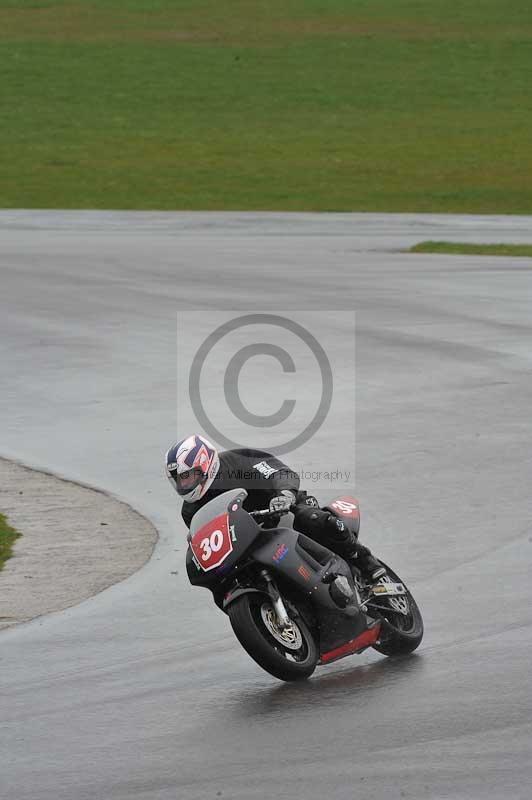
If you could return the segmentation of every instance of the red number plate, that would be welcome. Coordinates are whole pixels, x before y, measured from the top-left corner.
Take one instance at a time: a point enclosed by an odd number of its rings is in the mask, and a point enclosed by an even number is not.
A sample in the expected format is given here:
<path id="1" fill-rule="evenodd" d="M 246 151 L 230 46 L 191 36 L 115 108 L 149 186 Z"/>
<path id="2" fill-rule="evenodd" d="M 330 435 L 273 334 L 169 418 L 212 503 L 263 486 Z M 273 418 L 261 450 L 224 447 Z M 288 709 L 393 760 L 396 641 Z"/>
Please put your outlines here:
<path id="1" fill-rule="evenodd" d="M 196 559 L 201 568 L 206 572 L 220 566 L 233 550 L 233 545 L 229 529 L 229 520 L 227 514 L 223 514 L 212 520 L 195 533 L 191 540 L 190 545 Z"/>
<path id="2" fill-rule="evenodd" d="M 330 505 L 330 506 L 338 515 L 348 517 L 355 518 L 359 516 L 358 502 L 355 497 L 346 496 L 342 496 L 335 499 Z"/>

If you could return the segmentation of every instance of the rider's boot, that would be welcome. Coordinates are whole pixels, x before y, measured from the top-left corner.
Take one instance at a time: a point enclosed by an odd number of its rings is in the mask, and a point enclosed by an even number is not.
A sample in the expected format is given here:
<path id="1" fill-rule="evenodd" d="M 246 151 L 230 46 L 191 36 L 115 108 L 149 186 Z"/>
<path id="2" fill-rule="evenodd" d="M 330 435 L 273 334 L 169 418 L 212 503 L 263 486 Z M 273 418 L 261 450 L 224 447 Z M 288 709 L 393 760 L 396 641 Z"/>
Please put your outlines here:
<path id="1" fill-rule="evenodd" d="M 360 543 L 357 537 L 344 522 L 332 515 L 327 520 L 329 530 L 334 530 L 336 535 L 336 551 L 343 555 L 351 568 L 358 568 L 363 579 L 368 583 L 373 584 L 377 582 L 386 575 L 386 569 L 375 557 L 368 548 Z"/>
<path id="2" fill-rule="evenodd" d="M 375 557 L 368 548 L 356 541 L 349 554 L 347 559 L 350 566 L 358 568 L 364 580 L 372 584 L 377 582 L 386 575 L 386 569 Z"/>
<path id="3" fill-rule="evenodd" d="M 358 568 L 364 580 L 370 583 L 375 583 L 385 575 L 386 571 L 382 564 L 374 557 L 369 549 L 359 543 L 357 537 L 341 519 L 327 511 L 299 503 L 294 509 L 294 529 L 303 532 L 320 543 L 342 556 L 353 567 Z"/>

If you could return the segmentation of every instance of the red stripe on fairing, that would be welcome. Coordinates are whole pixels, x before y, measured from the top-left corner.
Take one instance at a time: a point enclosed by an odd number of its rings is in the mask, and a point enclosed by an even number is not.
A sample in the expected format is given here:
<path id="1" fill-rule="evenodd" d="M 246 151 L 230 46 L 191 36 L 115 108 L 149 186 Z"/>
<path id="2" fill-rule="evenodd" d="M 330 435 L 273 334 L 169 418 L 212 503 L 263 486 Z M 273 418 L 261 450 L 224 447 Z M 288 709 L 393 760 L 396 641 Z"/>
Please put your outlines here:
<path id="1" fill-rule="evenodd" d="M 320 659 L 321 663 L 326 663 L 365 648 L 375 643 L 379 637 L 381 624 L 379 623 L 373 627 L 365 631 L 354 639 L 341 646 L 321 655 Z"/>

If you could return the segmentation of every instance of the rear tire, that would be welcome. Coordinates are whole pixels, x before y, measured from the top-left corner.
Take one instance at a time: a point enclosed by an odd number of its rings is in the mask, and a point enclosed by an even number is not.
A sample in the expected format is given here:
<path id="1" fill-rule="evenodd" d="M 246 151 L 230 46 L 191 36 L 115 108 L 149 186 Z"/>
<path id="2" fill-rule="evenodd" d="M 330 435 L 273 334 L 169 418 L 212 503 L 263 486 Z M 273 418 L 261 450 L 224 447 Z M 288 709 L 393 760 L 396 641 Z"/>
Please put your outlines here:
<path id="1" fill-rule="evenodd" d="M 296 621 L 292 620 L 292 628 L 283 633 L 276 625 L 271 599 L 266 595 L 253 592 L 241 595 L 228 607 L 228 615 L 234 632 L 241 645 L 256 663 L 273 676 L 284 681 L 293 681 L 306 679 L 314 672 L 319 656 L 318 649 L 311 633 L 300 616 Z"/>
<path id="2" fill-rule="evenodd" d="M 396 656 L 405 655 L 414 651 L 422 641 L 424 629 L 421 613 L 412 595 L 404 583 L 396 573 L 385 565 L 387 570 L 387 574 L 393 582 L 401 583 L 405 586 L 406 592 L 405 598 L 408 604 L 408 616 L 395 611 L 390 603 L 391 597 L 386 601 L 390 606 L 390 612 L 381 612 L 383 620 L 380 638 L 373 647 L 379 652 L 388 656 Z M 383 602 L 380 598 L 379 605 Z"/>

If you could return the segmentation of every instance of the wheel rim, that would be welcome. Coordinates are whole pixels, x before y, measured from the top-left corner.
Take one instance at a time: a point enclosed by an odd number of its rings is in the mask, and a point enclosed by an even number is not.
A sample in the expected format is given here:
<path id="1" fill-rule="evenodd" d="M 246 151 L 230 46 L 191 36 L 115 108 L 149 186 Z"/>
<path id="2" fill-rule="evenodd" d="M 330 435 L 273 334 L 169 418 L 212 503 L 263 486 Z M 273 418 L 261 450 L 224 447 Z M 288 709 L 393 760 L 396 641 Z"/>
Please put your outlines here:
<path id="1" fill-rule="evenodd" d="M 415 621 L 412 606 L 409 600 L 408 590 L 406 595 L 399 597 L 391 597 L 385 598 L 385 602 L 390 605 L 390 614 L 382 613 L 389 624 L 397 630 L 403 633 L 410 633 L 415 628 Z M 385 575 L 378 583 L 394 583 L 389 576 Z"/>
<path id="2" fill-rule="evenodd" d="M 268 603 L 263 603 L 260 610 L 263 623 L 270 635 L 285 648 L 291 651 L 300 651 L 303 645 L 303 638 L 300 630 L 296 623 L 291 620 L 290 626 L 284 629 L 279 627 L 273 607 Z"/>
<path id="3" fill-rule="evenodd" d="M 406 617 L 410 614 L 410 606 L 407 595 L 392 597 L 387 598 L 391 608 L 399 614 L 401 614 Z M 383 584 L 392 582 L 389 576 L 385 575 L 379 582 L 379 583 Z"/>

